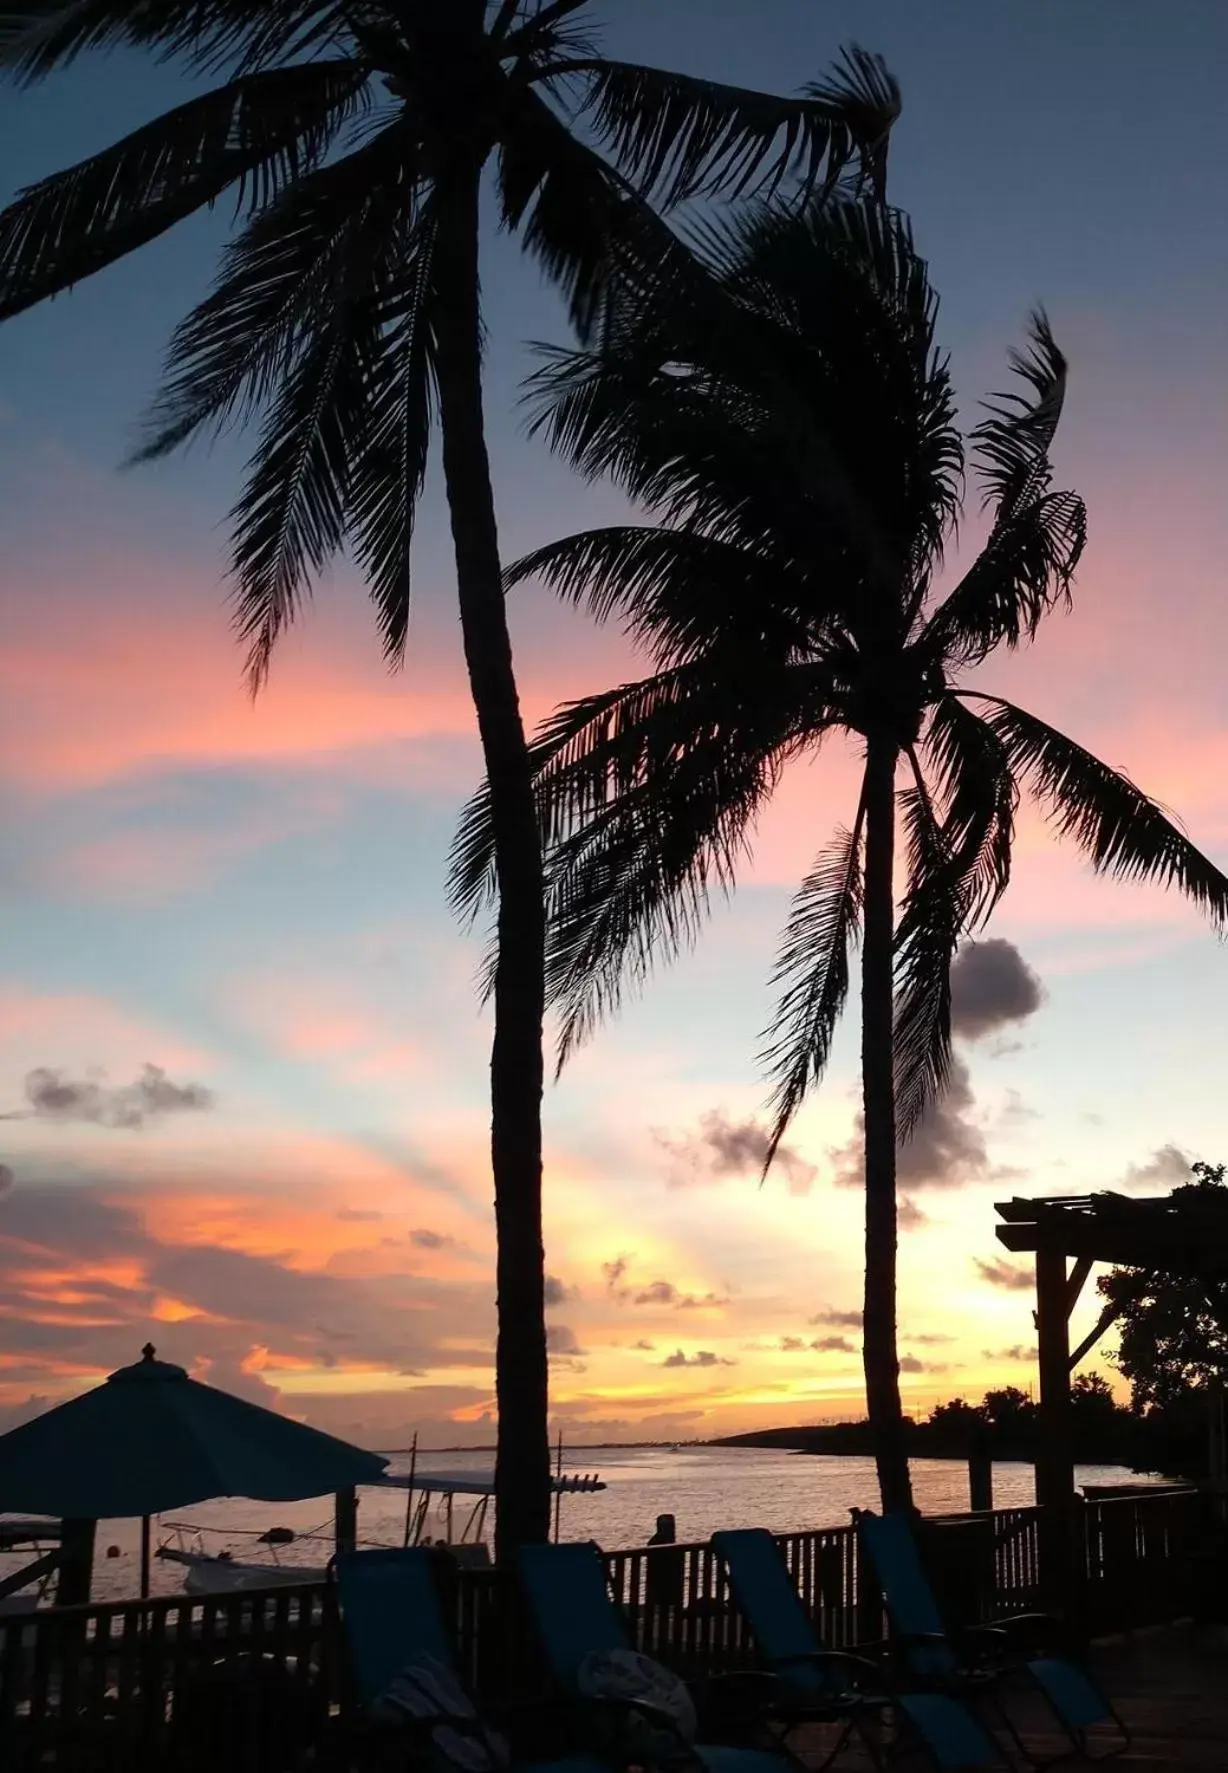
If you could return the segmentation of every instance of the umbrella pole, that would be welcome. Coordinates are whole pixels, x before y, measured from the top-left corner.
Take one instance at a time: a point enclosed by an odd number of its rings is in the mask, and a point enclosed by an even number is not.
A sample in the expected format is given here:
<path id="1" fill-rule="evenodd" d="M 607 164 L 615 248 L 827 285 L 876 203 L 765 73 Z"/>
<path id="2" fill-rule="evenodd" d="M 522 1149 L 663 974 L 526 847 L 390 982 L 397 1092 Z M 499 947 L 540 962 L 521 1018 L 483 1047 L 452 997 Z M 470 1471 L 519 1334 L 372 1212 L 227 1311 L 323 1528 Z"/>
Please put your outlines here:
<path id="1" fill-rule="evenodd" d="M 418 1434 L 415 1430 L 410 1453 L 410 1464 L 406 1497 L 406 1512 L 404 1532 L 404 1547 L 409 1548 L 411 1541 L 411 1528 L 414 1498 L 414 1488 L 418 1443 Z"/>
<path id="2" fill-rule="evenodd" d="M 561 1426 L 558 1433 L 557 1448 L 556 1471 L 557 1485 L 554 1501 L 554 1510 L 553 1535 L 555 1544 L 559 1542 L 563 1463 L 563 1434 Z"/>
<path id="3" fill-rule="evenodd" d="M 141 1520 L 141 1561 L 140 1594 L 142 1599 L 148 1598 L 150 1591 L 150 1515 L 144 1515 Z"/>

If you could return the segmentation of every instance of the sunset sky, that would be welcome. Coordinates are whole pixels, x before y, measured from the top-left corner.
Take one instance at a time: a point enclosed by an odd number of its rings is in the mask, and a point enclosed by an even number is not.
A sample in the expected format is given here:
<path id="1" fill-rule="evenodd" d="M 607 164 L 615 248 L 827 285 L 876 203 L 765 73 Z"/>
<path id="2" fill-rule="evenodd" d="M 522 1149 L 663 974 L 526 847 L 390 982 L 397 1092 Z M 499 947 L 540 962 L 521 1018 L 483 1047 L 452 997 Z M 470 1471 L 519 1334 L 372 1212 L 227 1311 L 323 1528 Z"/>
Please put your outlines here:
<path id="1" fill-rule="evenodd" d="M 152 469 L 119 472 L 174 321 L 205 288 L 229 219 L 220 209 L 0 333 L 0 1114 L 0 1427 L 135 1357 L 146 1338 L 203 1376 L 375 1445 L 486 1443 L 492 1438 L 493 1250 L 485 1098 L 489 1025 L 473 990 L 484 938 L 459 931 L 443 905 L 444 858 L 458 808 L 479 775 L 438 476 L 427 487 L 408 664 L 389 677 L 358 578 L 348 567 L 323 584 L 255 707 L 245 698 L 225 604 L 225 521 L 245 456 L 241 437 Z M 778 90 L 818 77 L 849 38 L 884 53 L 905 91 L 891 174 L 943 297 L 940 327 L 969 422 L 1040 301 L 1072 363 L 1058 474 L 1088 499 L 1091 538 L 1070 616 L 1054 615 L 1038 645 L 982 676 L 1130 772 L 1227 866 L 1228 228 L 1222 218 L 1228 13 L 1217 0 L 983 4 L 976 0 L 606 0 L 610 52 Z M 860 1192 L 844 1180 L 857 1105 L 856 1020 L 844 1026 L 828 1082 L 799 1118 L 786 1161 L 759 1187 L 756 1157 L 764 1094 L 755 1056 L 769 1008 L 768 975 L 789 896 L 833 824 L 850 816 L 849 757 L 786 778 L 735 904 L 719 908 L 702 943 L 578 1057 L 545 1102 L 554 1416 L 571 1440 L 678 1438 L 859 1413 Z M 1028 812 L 1021 818 L 1015 879 L 975 966 L 1013 987 L 981 1024 L 965 1009 L 959 1085 L 923 1147 L 906 1154 L 900 1333 L 908 1408 L 1034 1377 L 1027 1271 L 999 1262 L 992 1203 L 1006 1194 L 1169 1188 L 1195 1158 L 1228 1159 L 1222 1034 L 1228 955 L 1190 909 L 1152 890 L 1100 882 Z M 559 305 L 507 240 L 490 237 L 485 264 L 490 431 L 505 557 L 622 508 L 609 489 L 584 487 L 525 436 L 515 402 L 530 339 L 565 338 Z M 1 194 L 90 152 L 185 94 L 170 72 L 122 57 L 93 61 L 0 107 Z M 628 644 L 528 589 L 515 593 L 514 631 L 528 717 L 636 671 Z"/>

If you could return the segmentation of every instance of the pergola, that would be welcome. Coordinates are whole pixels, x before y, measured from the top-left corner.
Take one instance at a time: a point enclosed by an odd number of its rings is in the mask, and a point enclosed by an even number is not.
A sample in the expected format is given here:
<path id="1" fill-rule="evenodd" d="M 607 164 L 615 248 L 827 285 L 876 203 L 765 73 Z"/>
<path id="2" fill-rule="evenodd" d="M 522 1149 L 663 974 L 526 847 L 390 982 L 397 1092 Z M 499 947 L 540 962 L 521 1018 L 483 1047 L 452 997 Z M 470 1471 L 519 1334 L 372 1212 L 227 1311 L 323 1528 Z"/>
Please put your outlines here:
<path id="1" fill-rule="evenodd" d="M 1064 1610 L 1077 1603 L 1071 1588 L 1075 1541 L 1074 1477 L 1070 1430 L 1070 1374 L 1114 1321 L 1117 1312 L 1108 1306 L 1088 1336 L 1072 1351 L 1068 1323 L 1095 1262 L 1150 1270 L 1215 1282 L 1228 1281 L 1228 1190 L 1223 1197 L 1191 1195 L 1133 1198 L 1109 1191 L 1091 1195 L 1012 1199 L 995 1205 L 1002 1222 L 995 1230 L 999 1241 L 1012 1252 L 1033 1252 L 1036 1264 L 1036 1321 L 1039 1371 L 1039 1448 L 1036 1469 L 1037 1500 L 1041 1505 L 1047 1572 L 1044 1577 L 1052 1602 Z"/>

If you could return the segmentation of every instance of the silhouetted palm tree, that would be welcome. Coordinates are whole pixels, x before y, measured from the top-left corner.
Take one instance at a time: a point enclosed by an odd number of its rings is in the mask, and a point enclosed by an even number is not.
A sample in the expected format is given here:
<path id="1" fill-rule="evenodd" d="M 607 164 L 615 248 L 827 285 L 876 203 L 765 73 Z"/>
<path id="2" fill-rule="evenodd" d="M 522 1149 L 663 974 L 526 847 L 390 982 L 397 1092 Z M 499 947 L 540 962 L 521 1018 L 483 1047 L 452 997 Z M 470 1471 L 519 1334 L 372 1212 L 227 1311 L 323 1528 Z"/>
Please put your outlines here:
<path id="1" fill-rule="evenodd" d="M 629 298 L 602 349 L 553 352 L 537 379 L 538 426 L 588 476 L 611 475 L 660 525 L 603 528 L 550 543 L 510 569 L 510 583 L 537 575 L 602 619 L 618 618 L 653 657 L 654 675 L 558 710 L 532 746 L 549 886 L 548 989 L 562 1019 L 560 1062 L 654 961 L 694 941 L 714 886 L 728 891 L 783 767 L 835 735 L 851 736 L 865 755 L 858 800 L 796 895 L 775 972 L 781 995 L 766 1057 L 775 1085 L 772 1151 L 827 1062 L 860 934 L 866 1192 L 864 1370 L 884 1508 L 905 1507 L 911 1495 L 902 1436 L 896 1340 L 896 1148 L 949 1074 L 949 965 L 957 940 L 988 917 L 1008 883 L 1016 805 L 1025 786 L 1102 872 L 1172 882 L 1220 920 L 1228 913 L 1228 882 L 1133 783 L 1034 716 L 967 681 L 993 650 L 1031 639 L 1046 611 L 1066 600 L 1086 534 L 1078 495 L 1052 489 L 1049 453 L 1065 394 L 1066 366 L 1043 315 L 1034 318 L 1027 353 L 1012 358 L 1024 392 L 996 397 L 969 439 L 990 519 L 987 543 L 953 589 L 941 594 L 934 581 L 960 513 L 965 457 L 945 361 L 934 349 L 936 301 L 904 218 L 865 202 L 832 201 L 790 211 L 760 208 L 701 240 L 711 281 L 657 279 Z M 453 896 L 473 908 L 490 889 L 488 805 L 479 796 L 464 819 L 454 860 Z M 905 835 L 905 879 L 897 916 L 895 857 L 897 823 Z"/>
<path id="2" fill-rule="evenodd" d="M 36 80 L 87 49 L 137 44 L 226 82 L 23 195 L 0 218 L 0 319 L 55 294 L 140 246 L 233 187 L 246 220 L 212 293 L 179 327 L 144 456 L 161 455 L 201 431 L 263 410 L 263 428 L 234 517 L 238 626 L 248 642 L 251 685 L 263 682 L 273 648 L 326 559 L 348 545 L 367 575 L 388 656 L 401 657 L 408 619 L 412 525 L 436 413 L 453 534 L 464 648 L 492 798 L 500 907 L 492 1063 L 492 1145 L 498 1239 L 498 1522 L 501 1547 L 547 1534 L 549 1499 L 541 1202 L 543 883 L 530 771 L 512 664 L 483 422 L 479 285 L 479 194 L 485 168 L 493 164 L 496 211 L 563 288 L 582 336 L 596 324 L 619 248 L 669 255 L 673 239 L 646 207 L 754 185 L 827 181 L 855 161 L 880 189 L 898 93 L 878 59 L 853 50 L 828 83 L 784 99 L 602 58 L 580 26 L 587 0 L 7 0 L 0 10 L 0 65 Z"/>

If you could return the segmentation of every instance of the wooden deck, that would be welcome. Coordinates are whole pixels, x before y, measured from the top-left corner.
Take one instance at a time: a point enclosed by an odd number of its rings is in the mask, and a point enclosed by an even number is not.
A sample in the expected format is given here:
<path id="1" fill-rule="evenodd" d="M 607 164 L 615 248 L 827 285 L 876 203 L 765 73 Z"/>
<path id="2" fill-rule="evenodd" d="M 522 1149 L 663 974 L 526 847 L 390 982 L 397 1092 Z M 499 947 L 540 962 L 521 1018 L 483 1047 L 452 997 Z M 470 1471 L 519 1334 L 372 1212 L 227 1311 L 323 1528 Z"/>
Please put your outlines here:
<path id="1" fill-rule="evenodd" d="M 1178 1773 L 1182 1769 L 1228 1769 L 1228 1635 L 1215 1639 L 1186 1625 L 1140 1633 L 1097 1646 L 1094 1664 L 1136 1738 L 1129 1751 L 1113 1764 L 1127 1773 Z"/>
<path id="2" fill-rule="evenodd" d="M 324 1744 L 342 1742 L 361 1724 L 332 1593 L 323 1586 L 54 1609 L 0 1622 L 0 1773 L 187 1773 L 188 1763 L 214 1773 L 297 1773 L 324 1765 Z M 1122 1768 L 1228 1767 L 1228 1653 L 1167 1623 L 1189 1615 L 1206 1529 L 1207 1499 L 1192 1491 L 1106 1499 L 1085 1505 L 1081 1612 L 1093 1635 L 1131 1627 L 1134 1635 L 1098 1649 L 1104 1682 L 1137 1732 L 1138 1744 Z M 636 1645 L 690 1679 L 753 1666 L 757 1658 L 744 1621 L 733 1607 L 710 1546 L 694 1545 L 609 1553 L 605 1561 L 611 1586 Z M 947 1618 L 969 1624 L 1036 1609 L 1041 1599 L 1038 1510 L 1017 1509 L 924 1523 L 921 1544 Z M 452 1620 L 462 1672 L 484 1706 L 495 1715 L 549 1707 L 550 1686 L 514 1581 L 494 1570 L 455 1572 Z M 784 1535 L 780 1542 L 794 1580 L 823 1640 L 835 1648 L 875 1644 L 885 1635 L 881 1602 L 851 1527 Z M 1046 1739 L 1044 1712 L 1021 1695 L 1018 1723 L 1040 1750 L 1057 1753 L 1064 1744 Z"/>
<path id="3" fill-rule="evenodd" d="M 1183 1623 L 1096 1644 L 1091 1662 L 1134 1737 L 1129 1748 L 1106 1763 L 1107 1768 L 1133 1773 L 1228 1773 L 1228 1632 L 1217 1643 Z M 1040 1761 L 1066 1755 L 1059 1765 L 1076 1773 L 1092 1764 L 1115 1740 L 1108 1731 L 1094 1733 L 1091 1757 L 1071 1757 L 1067 1740 L 1057 1733 L 1041 1702 L 1021 1690 L 1010 1695 L 1009 1710 L 1030 1753 Z M 792 1745 L 806 1763 L 819 1764 L 833 1743 L 826 1727 L 795 1738 Z M 847 1773 L 871 1773 L 870 1757 L 850 1747 L 836 1765 Z M 906 1773 L 927 1765 L 919 1755 L 903 1755 L 890 1761 Z M 1022 1773 L 1017 1752 L 1009 1760 Z"/>

